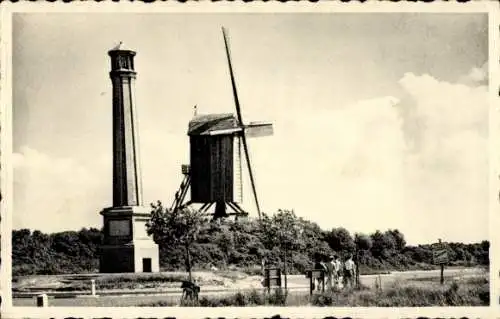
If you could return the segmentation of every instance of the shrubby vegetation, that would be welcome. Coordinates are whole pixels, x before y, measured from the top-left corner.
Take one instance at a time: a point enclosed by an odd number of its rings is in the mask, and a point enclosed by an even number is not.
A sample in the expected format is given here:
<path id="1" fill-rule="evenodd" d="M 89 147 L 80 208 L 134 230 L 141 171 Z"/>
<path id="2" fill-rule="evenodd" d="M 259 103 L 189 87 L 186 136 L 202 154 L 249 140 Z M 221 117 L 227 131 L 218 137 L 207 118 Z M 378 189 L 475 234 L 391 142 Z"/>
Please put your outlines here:
<path id="1" fill-rule="evenodd" d="M 56 274 L 71 273 L 92 272 L 98 269 L 98 247 L 102 240 L 102 234 L 100 230 L 92 228 L 88 229 L 85 228 L 79 231 L 68 231 L 50 234 L 45 234 L 37 230 L 32 232 L 28 229 L 14 230 L 12 234 L 12 271 L 14 276 L 18 275 L 41 274 Z"/>
<path id="2" fill-rule="evenodd" d="M 487 279 L 479 277 L 462 283 L 453 282 L 449 285 L 442 286 L 435 284 L 425 285 L 403 284 L 396 282 L 391 287 L 379 291 L 368 289 L 349 291 L 342 291 L 338 293 L 325 293 L 314 295 L 311 300 L 311 304 L 317 306 L 353 306 L 376 307 L 414 307 L 437 306 L 489 306 L 490 302 L 489 297 L 489 285 Z"/>
<path id="3" fill-rule="evenodd" d="M 172 219 L 170 213 L 157 204 L 153 209 L 153 216 L 148 230 L 160 246 L 160 263 L 162 270 L 211 269 L 239 269 L 258 275 L 262 258 L 266 258 L 273 264 L 277 265 L 282 263 L 286 251 L 287 255 L 289 273 L 303 273 L 306 269 L 311 267 L 314 256 L 330 254 L 336 252 L 343 255 L 356 252 L 359 257 L 360 270 L 362 274 L 395 270 L 422 269 L 432 269 L 432 245 L 407 246 L 403 233 L 397 230 L 376 231 L 371 234 L 353 234 L 341 227 L 324 230 L 317 224 L 296 216 L 293 211 L 279 211 L 272 216 L 264 214 L 260 223 L 254 219 L 250 219 L 206 221 L 201 223 L 197 220 L 186 220 L 179 217 Z M 81 273 L 98 271 L 98 247 L 102 239 L 101 229 L 84 229 L 77 231 L 69 231 L 50 234 L 24 229 L 13 231 L 12 242 L 12 259 L 13 275 Z M 489 265 L 489 241 L 474 244 L 448 243 L 450 265 L 466 266 Z M 173 230 L 189 233 L 189 236 L 171 235 Z M 197 230 L 193 232 L 189 231 L 190 225 L 196 225 Z M 196 215 L 188 215 L 196 219 Z"/>

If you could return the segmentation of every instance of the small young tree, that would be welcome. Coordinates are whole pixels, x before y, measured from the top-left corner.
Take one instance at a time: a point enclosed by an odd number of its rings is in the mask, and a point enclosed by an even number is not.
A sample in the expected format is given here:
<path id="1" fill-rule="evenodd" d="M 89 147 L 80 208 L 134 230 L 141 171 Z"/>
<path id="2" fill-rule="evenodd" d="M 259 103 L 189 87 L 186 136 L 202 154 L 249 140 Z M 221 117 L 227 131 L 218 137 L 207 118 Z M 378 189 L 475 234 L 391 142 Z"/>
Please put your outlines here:
<path id="1" fill-rule="evenodd" d="M 271 248 L 278 247 L 283 257 L 285 281 L 285 289 L 287 289 L 287 265 L 289 257 L 289 254 L 300 249 L 303 245 L 302 229 L 301 228 L 297 218 L 293 210 L 278 210 L 278 212 L 271 217 L 264 215 L 264 216 L 261 222 L 261 227 L 264 239 Z"/>
<path id="2" fill-rule="evenodd" d="M 189 275 L 189 281 L 192 281 L 192 275 L 191 254 L 190 250 L 191 246 L 196 240 L 197 236 L 201 230 L 206 225 L 207 219 L 198 211 L 189 209 L 185 209 L 177 211 L 173 211 L 163 207 L 159 200 L 156 204 L 151 204 L 152 210 L 151 217 L 146 226 L 148 234 L 153 236 L 154 241 L 160 245 L 180 245 L 185 248 L 186 256 L 186 269 Z"/>

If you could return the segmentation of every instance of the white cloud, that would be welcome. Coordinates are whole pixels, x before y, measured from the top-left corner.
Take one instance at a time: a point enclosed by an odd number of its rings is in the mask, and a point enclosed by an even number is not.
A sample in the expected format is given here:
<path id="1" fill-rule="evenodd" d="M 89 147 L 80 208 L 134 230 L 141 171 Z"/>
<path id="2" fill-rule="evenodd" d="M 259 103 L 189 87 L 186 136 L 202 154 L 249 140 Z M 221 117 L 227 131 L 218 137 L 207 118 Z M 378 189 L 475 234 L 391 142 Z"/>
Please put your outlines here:
<path id="1" fill-rule="evenodd" d="M 393 97 L 383 97 L 360 102 L 340 108 L 309 113 L 305 112 L 299 116 L 292 114 L 277 119 L 274 136 L 265 141 L 255 142 L 252 152 L 258 177 L 257 182 L 262 204 L 266 211 L 273 211 L 279 208 L 294 208 L 299 215 L 318 221 L 324 227 L 333 227 L 341 225 L 349 229 L 372 229 L 376 227 L 386 227 L 390 218 L 389 224 L 397 225 L 401 204 L 400 200 L 401 178 L 401 161 L 405 148 L 401 127 L 401 120 L 394 108 L 398 100 Z M 252 195 L 248 191 L 247 200 Z"/>
<path id="2" fill-rule="evenodd" d="M 376 229 L 399 228 L 413 244 L 437 239 L 475 241 L 487 238 L 488 204 L 488 107 L 486 87 L 443 82 L 428 75 L 417 76 L 408 72 L 399 82 L 407 95 L 401 101 L 393 97 L 370 99 L 340 108 L 300 114 L 287 113 L 276 121 L 275 135 L 267 141 L 255 142 L 252 152 L 257 173 L 258 188 L 262 206 L 268 211 L 284 208 L 294 208 L 298 214 L 316 221 L 325 228 L 343 226 L 353 231 L 371 232 Z M 416 138 L 420 139 L 415 147 L 411 140 Z M 246 200 L 251 199 L 251 193 L 247 191 Z"/>
<path id="3" fill-rule="evenodd" d="M 460 78 L 458 82 L 461 83 L 472 86 L 480 85 L 484 85 L 488 80 L 488 62 L 486 62 L 480 67 L 473 67 L 467 75 L 460 77 Z"/>
<path id="4" fill-rule="evenodd" d="M 487 238 L 488 204 L 488 178 L 489 174 L 488 161 L 488 95 L 486 86 L 469 86 L 458 83 L 449 83 L 438 80 L 427 75 L 419 76 L 407 73 L 399 82 L 411 98 L 412 105 L 400 105 L 401 108 L 414 107 L 413 112 L 402 112 L 404 121 L 422 123 L 404 133 L 419 139 L 417 147 L 407 154 L 405 170 L 406 174 L 405 201 L 412 218 L 408 220 L 408 233 L 415 242 L 425 234 L 432 237 L 454 240 L 474 241 Z M 410 225 L 420 225 L 417 229 Z"/>

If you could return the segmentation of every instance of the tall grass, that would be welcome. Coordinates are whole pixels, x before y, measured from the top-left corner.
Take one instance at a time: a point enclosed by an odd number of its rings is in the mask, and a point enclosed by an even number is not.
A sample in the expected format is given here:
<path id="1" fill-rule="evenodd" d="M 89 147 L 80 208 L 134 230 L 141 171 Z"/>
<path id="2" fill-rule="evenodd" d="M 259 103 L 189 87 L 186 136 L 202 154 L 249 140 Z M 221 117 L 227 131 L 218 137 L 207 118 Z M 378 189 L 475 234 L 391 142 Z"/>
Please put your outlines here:
<path id="1" fill-rule="evenodd" d="M 415 307 L 438 306 L 488 306 L 490 302 L 489 297 L 489 288 L 488 279 L 483 278 L 471 278 L 445 285 L 430 283 L 426 284 L 407 282 L 395 282 L 381 290 L 373 289 L 366 287 L 321 293 L 310 296 L 307 292 L 295 293 L 287 293 L 283 290 L 276 290 L 269 294 L 253 290 L 245 292 L 238 292 L 232 295 L 216 297 L 203 297 L 197 302 L 182 302 L 181 306 L 194 306 L 209 307 L 232 306 L 240 307 L 249 306 L 262 306 L 266 305 L 279 306 L 352 306 L 375 307 Z M 140 306 L 172 306 L 177 304 L 173 302 L 160 301 L 146 304 Z"/>
<path id="2" fill-rule="evenodd" d="M 246 292 L 241 291 L 229 296 L 211 297 L 201 297 L 198 302 L 189 300 L 180 302 L 180 306 L 191 307 L 211 307 L 234 306 L 238 307 L 251 306 L 263 306 L 267 305 L 274 306 L 285 306 L 292 300 L 296 303 L 307 303 L 307 296 L 301 296 L 301 300 L 297 299 L 297 296 L 290 298 L 285 291 L 281 289 L 277 289 L 268 294 L 264 292 L 254 289 Z M 158 301 L 153 303 L 147 303 L 139 306 L 173 306 L 179 304 L 171 301 Z"/>
<path id="3" fill-rule="evenodd" d="M 389 287 L 382 290 L 344 291 L 336 294 L 328 293 L 316 295 L 311 299 L 311 304 L 318 306 L 353 306 L 376 307 L 415 307 L 438 306 L 488 306 L 490 302 L 489 297 L 489 287 L 488 280 L 475 278 L 470 281 L 467 280 L 461 283 L 455 282 L 443 286 L 433 283 L 425 285 L 419 284 L 395 282 Z"/>

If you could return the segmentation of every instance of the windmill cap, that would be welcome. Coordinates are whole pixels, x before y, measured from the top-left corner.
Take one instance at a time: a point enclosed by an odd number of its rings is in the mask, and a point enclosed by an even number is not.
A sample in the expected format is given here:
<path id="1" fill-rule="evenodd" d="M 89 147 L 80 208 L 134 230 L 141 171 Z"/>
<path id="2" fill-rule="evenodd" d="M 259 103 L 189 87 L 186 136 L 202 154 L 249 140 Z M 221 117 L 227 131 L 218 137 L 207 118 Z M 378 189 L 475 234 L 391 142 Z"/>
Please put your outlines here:
<path id="1" fill-rule="evenodd" d="M 213 131 L 226 130 L 237 129 L 239 128 L 237 120 L 234 114 L 228 113 L 224 113 L 220 114 L 209 114 L 197 115 L 189 122 L 188 131 L 188 135 L 206 135 Z"/>

